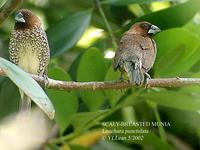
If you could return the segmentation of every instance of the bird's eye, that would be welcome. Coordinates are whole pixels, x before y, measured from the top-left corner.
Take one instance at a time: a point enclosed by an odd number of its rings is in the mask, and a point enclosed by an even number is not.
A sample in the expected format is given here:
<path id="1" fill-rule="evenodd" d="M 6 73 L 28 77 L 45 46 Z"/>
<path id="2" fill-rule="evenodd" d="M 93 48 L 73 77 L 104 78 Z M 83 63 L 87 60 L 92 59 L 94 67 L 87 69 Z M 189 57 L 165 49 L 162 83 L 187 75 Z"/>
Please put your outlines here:
<path id="1" fill-rule="evenodd" d="M 29 13 L 25 12 L 24 11 L 23 15 L 26 20 L 30 15 Z"/>
<path id="2" fill-rule="evenodd" d="M 142 24 L 142 28 L 148 30 L 149 26 L 146 24 Z"/>

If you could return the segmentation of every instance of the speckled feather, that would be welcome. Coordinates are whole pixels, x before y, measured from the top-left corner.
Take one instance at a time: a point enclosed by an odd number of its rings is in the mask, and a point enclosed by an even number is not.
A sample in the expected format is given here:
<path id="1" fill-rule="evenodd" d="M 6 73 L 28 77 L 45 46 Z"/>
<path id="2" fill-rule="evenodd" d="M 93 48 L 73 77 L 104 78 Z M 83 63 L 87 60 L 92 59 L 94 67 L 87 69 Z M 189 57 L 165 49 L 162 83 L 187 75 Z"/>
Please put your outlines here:
<path id="1" fill-rule="evenodd" d="M 50 57 L 50 51 L 48 43 L 46 34 L 42 28 L 37 26 L 31 27 L 33 28 L 22 30 L 13 30 L 10 41 L 9 48 L 10 56 L 10 60 L 17 65 L 18 65 L 23 69 L 28 72 L 39 75 L 43 75 L 47 67 Z M 26 54 L 28 54 L 31 49 L 32 57 L 35 58 L 32 56 L 36 55 L 38 60 L 38 67 L 37 72 L 32 71 L 30 68 L 23 68 L 20 63 L 20 60 L 24 59 L 25 56 L 26 58 Z M 30 59 L 28 63 L 29 63 L 30 67 L 33 67 L 32 64 L 34 60 Z"/>
<path id="2" fill-rule="evenodd" d="M 41 76 L 46 77 L 47 73 L 47 66 L 49 62 L 50 56 L 50 49 L 48 43 L 47 37 L 45 31 L 42 29 L 40 21 L 38 17 L 33 14 L 30 10 L 25 9 L 22 9 L 18 10 L 15 16 L 15 25 L 11 35 L 9 46 L 10 60 L 15 64 L 22 68 L 24 71 Z M 30 97 L 25 94 L 22 90 L 19 90 L 21 95 L 20 112 L 26 113 L 27 114 L 30 112 L 31 108 L 31 101 Z"/>

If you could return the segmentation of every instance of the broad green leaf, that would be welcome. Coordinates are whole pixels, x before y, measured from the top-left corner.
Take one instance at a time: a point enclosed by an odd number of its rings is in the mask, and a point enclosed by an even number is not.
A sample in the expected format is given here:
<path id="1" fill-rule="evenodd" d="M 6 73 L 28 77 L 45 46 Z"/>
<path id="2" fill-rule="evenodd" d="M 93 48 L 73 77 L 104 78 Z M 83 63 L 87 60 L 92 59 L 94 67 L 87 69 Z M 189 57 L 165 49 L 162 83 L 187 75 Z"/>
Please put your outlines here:
<path id="1" fill-rule="evenodd" d="M 133 23 L 141 21 L 148 21 L 156 25 L 162 29 L 162 30 L 170 28 L 183 26 L 185 24 L 189 21 L 190 21 L 193 16 L 199 11 L 200 7 L 200 1 L 198 0 L 189 0 L 189 1 L 163 10 L 159 11 L 146 15 L 143 16 L 136 19 L 130 24 L 127 27 L 127 28 L 131 26 Z"/>
<path id="2" fill-rule="evenodd" d="M 100 110 L 102 111 L 89 112 L 85 112 L 74 114 L 71 118 L 71 124 L 73 125 L 75 132 L 78 132 L 83 131 L 83 130 L 88 128 L 88 126 L 89 128 L 91 124 L 94 123 L 94 120 L 100 117 L 101 115 L 101 117 L 108 113 L 110 111 L 108 110 Z"/>
<path id="3" fill-rule="evenodd" d="M 77 72 L 80 61 L 83 54 L 83 51 L 82 54 L 81 52 L 73 62 L 70 67 L 68 71 L 69 73 L 69 74 L 74 81 L 76 81 L 77 77 Z"/>
<path id="4" fill-rule="evenodd" d="M 20 96 L 19 93 L 18 88 L 7 78 L 6 78 L 1 82 L 0 87 L 1 85 L 0 92 L 0 119 L 1 119 L 12 113 L 17 112 L 19 105 Z M 13 94 L 10 94 L 11 93 Z"/>
<path id="5" fill-rule="evenodd" d="M 199 59 L 200 45 L 199 40 L 200 42 L 200 38 L 199 38 L 192 33 L 188 31 L 181 28 L 177 28 L 173 29 L 170 29 L 162 32 L 156 36 L 155 40 L 157 44 L 157 56 L 156 61 L 154 66 L 155 72 L 155 76 L 158 77 L 167 77 L 180 76 L 187 72 Z"/>
<path id="6" fill-rule="evenodd" d="M 154 102 L 160 105 L 177 109 L 187 110 L 192 111 L 199 111 L 200 109 L 200 96 L 199 92 L 200 88 L 198 87 L 188 87 L 186 88 L 181 88 L 180 90 L 176 91 L 165 90 L 157 92 L 158 91 L 152 91 L 148 93 L 145 94 L 144 97 L 149 100 Z"/>
<path id="7" fill-rule="evenodd" d="M 137 92 L 134 92 L 130 95 L 125 97 L 117 106 L 121 108 L 123 107 L 132 106 L 130 105 L 135 105 L 144 101 L 145 100 L 140 97 L 139 96 Z"/>
<path id="8" fill-rule="evenodd" d="M 26 94 L 45 112 L 51 120 L 52 119 L 54 118 L 55 111 L 53 106 L 51 102 L 43 90 L 37 83 L 29 74 L 25 72 L 17 66 L 6 60 L 2 58 L 0 58 L 0 66 L 8 77 Z"/>
<path id="9" fill-rule="evenodd" d="M 125 95 L 124 94 L 124 91 L 120 90 L 105 90 L 106 97 L 107 97 L 111 105 L 111 106 L 115 106 L 116 103 L 120 100 L 121 96 Z M 113 69 L 112 64 L 111 66 L 108 70 L 105 78 L 106 81 L 114 80 L 118 80 L 120 76 L 120 72 L 119 71 L 115 72 Z"/>
<path id="10" fill-rule="evenodd" d="M 199 17 L 199 14 L 197 14 L 193 19 L 184 26 L 184 28 L 197 35 L 200 37 L 200 24 L 198 23 L 199 19 L 198 15 Z"/>
<path id="11" fill-rule="evenodd" d="M 0 84 L 4 81 L 5 77 L 0 77 Z"/>
<path id="12" fill-rule="evenodd" d="M 167 150 L 174 150 L 176 149 L 172 148 L 172 146 L 167 143 L 163 142 L 160 137 L 158 137 L 155 133 L 154 135 L 153 131 L 149 131 L 150 133 L 144 135 L 144 140 L 142 141 L 137 140 L 135 141 L 131 141 L 134 143 L 140 143 L 140 141 L 142 145 L 151 146 L 153 146 L 155 150 L 162 150 L 160 149 Z"/>
<path id="13" fill-rule="evenodd" d="M 186 134 L 191 132 L 192 130 L 194 134 L 195 133 L 198 133 L 195 131 L 199 130 L 200 119 L 200 115 L 199 112 L 189 111 L 177 109 L 166 107 L 160 106 L 158 109 L 163 111 L 161 112 L 165 114 L 165 117 L 167 117 L 171 124 L 171 128 L 170 131 L 175 130 L 176 130 L 176 134 L 182 133 L 186 133 Z M 184 120 L 183 118 L 184 115 Z"/>
<path id="14" fill-rule="evenodd" d="M 143 126 L 137 126 L 131 125 L 129 126 L 107 126 L 103 128 L 109 130 L 115 130 L 113 129 L 120 131 L 118 130 L 122 130 L 125 132 L 119 133 L 121 132 L 117 133 L 115 132 L 111 135 L 117 135 L 115 136 L 124 138 L 123 142 L 134 144 L 138 144 L 144 146 L 153 147 L 153 149 L 158 150 L 173 150 L 173 148 L 168 144 L 162 141 L 161 138 L 156 135 L 153 130 L 149 130 L 151 129 Z M 136 137 L 140 137 L 142 139 L 140 140 L 133 139 Z M 137 131 L 139 130 L 144 132 L 135 132 L 135 133 L 132 131 Z"/>
<path id="15" fill-rule="evenodd" d="M 77 111 L 78 107 L 78 101 L 77 92 L 69 92 L 56 90 L 52 89 L 48 89 L 48 94 L 51 99 L 53 104 L 55 108 L 55 119 L 62 134 L 69 124 L 69 119 L 73 113 L 74 114 Z M 69 81 L 71 80 L 69 75 L 63 70 L 60 68 L 50 68 L 48 72 L 49 77 L 59 80 L 65 81 Z"/>
<path id="16" fill-rule="evenodd" d="M 106 4 L 118 5 L 122 5 L 137 4 L 144 4 L 154 2 L 160 2 L 169 1 L 173 1 L 171 0 L 105 0 L 101 3 Z"/>
<path id="17" fill-rule="evenodd" d="M 116 141 L 112 141 L 104 140 L 106 141 L 101 140 L 101 141 L 94 145 L 92 149 L 93 150 L 104 150 L 102 149 L 107 150 L 135 150 L 137 149 L 131 148 L 129 148 L 121 143 Z"/>
<path id="18" fill-rule="evenodd" d="M 82 56 L 79 65 L 77 75 L 77 81 L 103 81 L 106 73 L 106 67 L 102 53 L 97 49 L 95 48 L 89 48 Z M 103 103 L 105 99 L 105 97 L 103 91 L 80 91 L 80 95 L 82 99 L 90 110 L 98 110 Z"/>
<path id="19" fill-rule="evenodd" d="M 48 143 L 48 145 L 46 144 L 44 148 L 46 150 L 61 150 L 58 146 L 54 144 Z"/>
<path id="20" fill-rule="evenodd" d="M 87 28 L 90 22 L 91 15 L 91 11 L 83 11 L 71 15 L 59 21 L 54 25 L 47 30 L 47 34 L 50 47 L 51 51 L 51 56 L 60 55 L 64 53 L 64 52 L 68 50 L 76 44 L 76 43 L 81 37 L 84 32 Z"/>
<path id="21" fill-rule="evenodd" d="M 71 144 L 73 145 L 71 145 L 70 143 L 70 150 L 92 150 L 89 148 L 84 146 L 76 145 Z"/>

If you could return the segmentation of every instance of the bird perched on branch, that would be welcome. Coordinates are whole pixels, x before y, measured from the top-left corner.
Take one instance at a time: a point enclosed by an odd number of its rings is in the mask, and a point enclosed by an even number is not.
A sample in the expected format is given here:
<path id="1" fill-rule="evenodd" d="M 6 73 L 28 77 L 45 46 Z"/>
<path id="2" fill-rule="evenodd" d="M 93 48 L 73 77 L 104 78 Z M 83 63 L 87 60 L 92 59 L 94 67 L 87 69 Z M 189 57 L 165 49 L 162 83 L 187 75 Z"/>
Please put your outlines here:
<path id="1" fill-rule="evenodd" d="M 129 81 L 135 83 L 133 84 L 139 85 L 143 84 L 145 79 L 145 75 L 147 75 L 147 77 L 151 77 L 146 73 L 150 70 L 154 63 L 157 49 L 156 48 L 156 44 L 152 38 L 153 35 L 161 31 L 158 27 L 148 22 L 138 22 L 133 25 L 127 32 L 125 32 L 120 41 L 118 50 L 115 55 L 113 66 L 114 70 L 120 69 L 121 73 L 121 78 L 123 78 L 123 75 L 125 71 L 128 75 L 129 79 Z"/>
<path id="2" fill-rule="evenodd" d="M 38 17 L 35 15 L 29 10 L 25 9 L 21 9 L 16 12 L 15 19 L 15 25 L 11 35 L 9 46 L 10 59 L 11 61 L 12 62 L 20 67 L 25 71 L 29 73 L 34 74 L 45 77 L 47 77 L 47 66 L 49 62 L 50 56 L 50 49 L 48 43 L 47 37 L 45 31 L 41 28 L 41 23 Z M 26 113 L 30 111 L 31 107 L 31 100 L 26 94 L 25 95 L 21 89 L 20 92 L 21 98 L 20 111 L 21 111 Z"/>

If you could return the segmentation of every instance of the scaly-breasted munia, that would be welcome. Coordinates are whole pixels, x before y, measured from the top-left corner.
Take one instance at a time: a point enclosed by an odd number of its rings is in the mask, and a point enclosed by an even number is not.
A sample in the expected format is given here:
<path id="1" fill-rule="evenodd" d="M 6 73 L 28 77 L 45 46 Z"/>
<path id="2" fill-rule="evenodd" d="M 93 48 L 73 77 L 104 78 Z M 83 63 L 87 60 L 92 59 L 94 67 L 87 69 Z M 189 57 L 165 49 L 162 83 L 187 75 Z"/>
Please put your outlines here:
<path id="1" fill-rule="evenodd" d="M 113 66 L 114 70 L 120 69 L 121 73 L 121 78 L 122 78 L 125 71 L 128 75 L 130 83 L 131 82 L 137 85 L 139 85 L 143 84 L 144 80 L 144 76 L 145 74 L 150 77 L 147 73 L 152 67 L 154 63 L 156 57 L 157 47 L 156 49 L 156 44 L 152 38 L 153 35 L 161 31 L 160 30 L 157 26 L 155 26 L 148 22 L 138 22 L 133 25 L 127 32 L 125 32 L 120 41 L 118 50 L 115 55 Z"/>
<path id="2" fill-rule="evenodd" d="M 21 9 L 16 12 L 15 19 L 15 25 L 11 35 L 9 46 L 10 59 L 11 61 L 12 62 L 20 67 L 25 71 L 29 73 L 34 74 L 45 77 L 46 74 L 47 76 L 47 66 L 49 62 L 50 56 L 50 50 L 47 38 L 45 31 L 41 28 L 41 23 L 38 17 L 35 15 L 29 10 L 25 9 Z M 20 110 L 24 112 L 29 112 L 31 108 L 31 99 L 20 90 L 21 98 Z"/>

